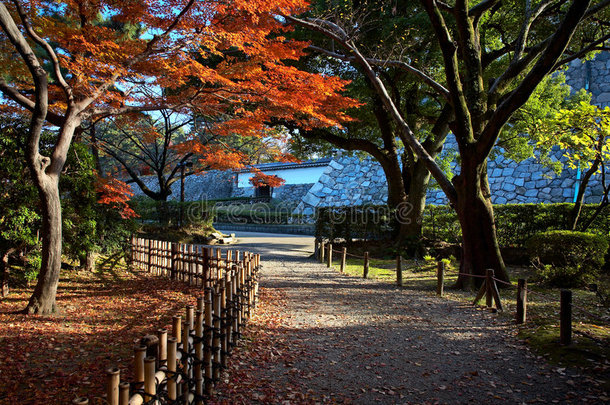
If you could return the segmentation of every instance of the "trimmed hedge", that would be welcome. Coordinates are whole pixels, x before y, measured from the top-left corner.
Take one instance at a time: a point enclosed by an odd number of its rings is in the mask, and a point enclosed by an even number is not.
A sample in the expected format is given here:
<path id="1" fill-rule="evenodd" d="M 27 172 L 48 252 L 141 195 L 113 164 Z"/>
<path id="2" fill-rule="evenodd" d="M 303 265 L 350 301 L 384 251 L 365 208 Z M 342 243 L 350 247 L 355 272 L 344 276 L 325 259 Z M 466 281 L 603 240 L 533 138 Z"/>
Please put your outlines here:
<path id="1" fill-rule="evenodd" d="M 494 206 L 498 240 L 501 247 L 524 247 L 527 240 L 537 233 L 552 230 L 559 230 L 568 228 L 570 212 L 574 204 L 559 203 L 557 204 L 506 204 Z M 330 238 L 356 239 L 361 238 L 387 238 L 396 215 L 386 206 L 371 206 L 369 207 L 318 208 L 316 224 L 316 236 Z M 428 205 L 424 213 L 423 222 L 423 236 L 429 239 L 455 243 L 461 243 L 460 224 L 453 209 L 446 205 L 438 206 Z M 590 227 L 587 232 L 605 236 L 610 235 L 610 215 L 599 215 Z M 582 209 L 581 221 L 585 222 L 597 208 L 597 204 L 585 204 Z M 342 218 L 351 218 L 343 221 Z"/>
<path id="2" fill-rule="evenodd" d="M 609 244 L 607 238 L 604 236 L 587 233 L 563 230 L 565 231 L 554 231 L 542 232 L 535 235 L 526 242 L 526 246 L 533 263 L 539 266 L 539 275 L 542 280 L 560 287 L 578 287 L 593 281 L 600 271 L 604 263 L 604 257 L 608 249 Z"/>

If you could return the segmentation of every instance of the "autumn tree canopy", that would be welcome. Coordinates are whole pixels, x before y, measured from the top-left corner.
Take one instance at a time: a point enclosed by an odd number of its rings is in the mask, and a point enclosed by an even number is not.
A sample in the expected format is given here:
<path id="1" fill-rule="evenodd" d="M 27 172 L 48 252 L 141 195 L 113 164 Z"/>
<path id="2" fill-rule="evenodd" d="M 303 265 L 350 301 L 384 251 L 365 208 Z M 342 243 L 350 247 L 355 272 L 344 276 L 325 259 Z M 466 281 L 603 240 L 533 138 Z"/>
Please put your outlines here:
<path id="1" fill-rule="evenodd" d="M 163 109 L 197 113 L 206 116 L 229 115 L 231 119 L 221 121 L 216 129 L 219 133 L 252 135 L 265 133 L 264 123 L 274 117 L 296 120 L 305 127 L 338 125 L 347 118 L 341 109 L 352 102 L 339 94 L 345 83 L 339 79 L 302 72 L 284 62 L 301 57 L 305 43 L 285 40 L 286 28 L 277 16 L 303 11 L 307 4 L 300 0 L 265 1 L 239 0 L 228 2 L 182 0 L 110 1 L 45 0 L 0 2 L 1 48 L 0 59 L 4 67 L 0 88 L 3 95 L 1 109 L 32 116 L 26 154 L 30 169 L 41 199 L 43 247 L 42 264 L 37 286 L 26 311 L 43 313 L 53 311 L 61 261 L 61 210 L 57 184 L 75 133 L 80 133 L 83 124 L 104 116 Z M 48 157 L 40 153 L 40 134 L 44 126 L 58 127 L 52 153 Z"/>

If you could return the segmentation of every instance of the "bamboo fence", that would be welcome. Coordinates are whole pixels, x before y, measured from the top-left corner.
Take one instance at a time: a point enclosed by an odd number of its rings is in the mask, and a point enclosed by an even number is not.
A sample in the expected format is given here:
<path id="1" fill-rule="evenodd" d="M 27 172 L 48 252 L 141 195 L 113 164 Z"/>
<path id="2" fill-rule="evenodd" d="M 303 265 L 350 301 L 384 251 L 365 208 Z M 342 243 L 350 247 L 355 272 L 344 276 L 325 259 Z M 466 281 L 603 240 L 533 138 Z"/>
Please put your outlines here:
<path id="1" fill-rule="evenodd" d="M 180 244 L 134 237 L 131 241 L 131 257 L 133 266 L 155 274 L 202 287 L 202 295 L 197 298 L 197 306 L 187 305 L 184 314 L 174 315 L 171 330 L 159 329 L 155 333 L 144 336 L 134 348 L 134 366 L 135 382 L 121 382 L 120 370 L 117 366 L 106 371 L 106 404 L 113 405 L 205 404 L 213 394 L 215 384 L 219 381 L 222 368 L 226 367 L 227 360 L 248 321 L 254 313 L 258 291 L 257 275 L 260 269 L 260 254 L 227 250 L 223 258 L 221 250 L 195 245 Z M 89 404 L 87 397 L 74 399 L 73 404 Z"/>

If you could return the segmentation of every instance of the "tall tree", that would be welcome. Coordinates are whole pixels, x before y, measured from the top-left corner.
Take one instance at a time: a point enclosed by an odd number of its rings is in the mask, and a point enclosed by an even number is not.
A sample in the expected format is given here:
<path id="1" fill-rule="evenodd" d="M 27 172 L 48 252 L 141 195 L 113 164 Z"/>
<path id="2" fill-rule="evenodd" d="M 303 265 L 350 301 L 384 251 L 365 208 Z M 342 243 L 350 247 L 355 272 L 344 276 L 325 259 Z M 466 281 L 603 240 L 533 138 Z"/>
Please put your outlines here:
<path id="1" fill-rule="evenodd" d="M 346 116 L 340 111 L 346 102 L 337 92 L 345 84 L 338 79 L 305 73 L 284 64 L 283 60 L 300 58 L 304 44 L 285 41 L 284 28 L 276 17 L 278 13 L 286 14 L 303 9 L 305 2 L 288 0 L 275 2 L 235 0 L 230 2 L 183 0 L 149 0 L 137 2 L 95 1 L 13 0 L 0 2 L 0 45 L 3 51 L 0 57 L 5 70 L 0 80 L 3 108 L 28 112 L 32 116 L 27 144 L 27 161 L 40 197 L 42 209 L 42 263 L 37 285 L 25 311 L 29 313 L 47 313 L 55 310 L 55 299 L 61 263 L 61 209 L 58 182 L 75 132 L 80 132 L 82 123 L 99 117 L 138 111 L 158 110 L 164 108 L 193 109 L 204 115 L 213 115 L 232 110 L 234 119 L 223 123 L 223 131 L 247 133 L 260 130 L 262 122 L 271 116 L 292 117 L 297 114 L 305 126 L 336 125 Z M 59 128 L 50 156 L 40 153 L 40 136 L 44 126 L 49 124 Z M 222 61 L 212 68 L 200 61 L 215 55 L 222 56 Z M 230 57 L 235 52 L 247 56 L 242 58 Z M 156 88 L 169 89 L 159 94 Z"/>
<path id="2" fill-rule="evenodd" d="M 485 0 L 472 4 L 468 1 L 442 2 L 435 0 L 421 0 L 421 7 L 417 12 L 425 13 L 431 25 L 442 54 L 443 83 L 413 67 L 408 61 L 383 60 L 363 54 L 347 30 L 332 21 L 309 18 L 286 17 L 289 21 L 323 34 L 342 47 L 341 57 L 353 60 L 366 74 L 397 127 L 400 138 L 422 161 L 445 193 L 458 215 L 462 231 L 462 251 L 461 274 L 482 275 L 487 268 L 494 269 L 501 280 L 509 280 L 498 245 L 487 173 L 487 159 L 495 144 L 503 127 L 514 112 L 526 102 L 539 83 L 562 65 L 601 47 L 610 37 L 603 22 L 607 20 L 608 0 L 590 1 L 586 0 L 564 1 L 545 0 L 533 2 Z M 450 180 L 439 165 L 423 146 L 402 114 L 379 76 L 376 66 L 401 62 L 406 70 L 418 75 L 438 97 L 443 99 L 451 106 L 454 119 L 448 125 L 456 138 L 460 157 L 460 172 Z M 472 277 L 460 275 L 457 285 L 466 286 L 472 283 Z"/>

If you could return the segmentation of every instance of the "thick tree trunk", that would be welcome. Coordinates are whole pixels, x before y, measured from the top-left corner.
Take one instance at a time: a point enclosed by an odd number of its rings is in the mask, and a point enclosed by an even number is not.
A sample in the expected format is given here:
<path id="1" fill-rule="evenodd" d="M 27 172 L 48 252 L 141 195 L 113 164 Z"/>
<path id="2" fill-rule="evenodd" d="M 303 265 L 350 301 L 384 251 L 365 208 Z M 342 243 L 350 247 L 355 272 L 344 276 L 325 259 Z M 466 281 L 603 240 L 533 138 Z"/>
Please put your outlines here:
<path id="1" fill-rule="evenodd" d="M 483 276 L 486 269 L 494 269 L 496 278 L 505 281 L 510 281 L 500 252 L 497 238 L 493 211 L 490 196 L 485 163 L 474 167 L 462 167 L 461 173 L 453 179 L 457 193 L 457 204 L 455 208 L 461 225 L 462 235 L 462 257 L 460 269 L 460 273 Z M 460 275 L 457 281 L 458 288 L 470 288 L 474 285 L 480 285 L 483 279 Z"/>
<path id="2" fill-rule="evenodd" d="M 411 170 L 410 181 L 406 184 L 407 194 L 405 216 L 401 222 L 401 228 L 398 241 L 402 242 L 415 240 L 419 241 L 422 236 L 423 215 L 426 203 L 426 196 L 430 178 L 430 173 L 422 163 L 416 162 Z"/>
<path id="3" fill-rule="evenodd" d="M 43 173 L 33 176 L 38 189 L 41 201 L 42 227 L 42 262 L 35 289 L 24 312 L 32 314 L 48 314 L 56 311 L 55 301 L 61 266 L 62 238 L 62 221 L 61 206 L 58 185 L 58 177 L 50 176 Z"/>

